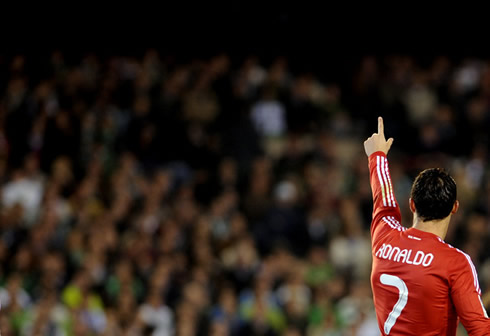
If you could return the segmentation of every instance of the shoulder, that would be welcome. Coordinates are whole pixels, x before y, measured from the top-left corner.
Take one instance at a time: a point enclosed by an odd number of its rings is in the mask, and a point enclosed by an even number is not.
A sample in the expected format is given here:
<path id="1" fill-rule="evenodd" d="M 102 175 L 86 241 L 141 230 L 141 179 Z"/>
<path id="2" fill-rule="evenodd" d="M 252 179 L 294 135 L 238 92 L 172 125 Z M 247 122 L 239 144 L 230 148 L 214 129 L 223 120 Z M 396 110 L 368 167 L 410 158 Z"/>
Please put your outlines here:
<path id="1" fill-rule="evenodd" d="M 371 234 L 374 242 L 378 242 L 384 238 L 393 235 L 398 235 L 402 232 L 406 231 L 407 229 L 401 225 L 401 223 L 393 216 L 388 215 L 384 214 L 380 214 L 374 219 L 371 228 Z"/>
<path id="2" fill-rule="evenodd" d="M 459 287 L 468 287 L 473 289 L 477 291 L 481 296 L 481 290 L 479 286 L 479 283 L 477 271 L 470 256 L 466 253 L 461 250 L 456 248 L 452 248 L 452 254 L 450 258 L 448 263 L 449 281 L 453 286 L 457 283 Z"/>
<path id="3" fill-rule="evenodd" d="M 444 253 L 446 257 L 449 264 L 451 264 L 455 262 L 465 262 L 466 258 L 467 255 L 462 251 L 457 248 L 454 247 L 450 244 L 445 242 L 445 241 L 438 237 L 438 239 L 437 237 L 438 242 L 436 245 L 438 252 L 443 253 Z"/>
<path id="4" fill-rule="evenodd" d="M 441 240 L 440 241 L 440 247 L 446 254 L 446 261 L 448 270 L 452 276 L 463 273 L 471 273 L 477 279 L 475 267 L 471 258 L 468 254 L 461 250 Z"/>
<path id="5" fill-rule="evenodd" d="M 439 243 L 440 241 L 439 247 L 442 251 L 446 252 L 451 259 L 452 263 L 456 262 L 465 263 L 472 263 L 471 260 L 470 256 L 463 251 L 445 242 L 441 239 L 439 237 Z"/>

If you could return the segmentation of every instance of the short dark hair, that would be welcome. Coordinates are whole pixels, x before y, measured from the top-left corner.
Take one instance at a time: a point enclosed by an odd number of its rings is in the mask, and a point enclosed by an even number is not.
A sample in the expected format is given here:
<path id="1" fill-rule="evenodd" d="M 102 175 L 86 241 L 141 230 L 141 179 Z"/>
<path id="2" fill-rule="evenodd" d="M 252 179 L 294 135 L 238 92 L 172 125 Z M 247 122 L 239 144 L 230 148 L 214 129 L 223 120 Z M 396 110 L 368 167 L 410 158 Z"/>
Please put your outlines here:
<path id="1" fill-rule="evenodd" d="M 411 197 L 414 202 L 417 214 L 423 221 L 436 220 L 442 219 L 448 216 L 452 210 L 457 197 L 457 188 L 454 180 L 445 170 L 438 168 L 431 168 L 423 171 L 417 176 L 412 186 L 411 193 Z"/>

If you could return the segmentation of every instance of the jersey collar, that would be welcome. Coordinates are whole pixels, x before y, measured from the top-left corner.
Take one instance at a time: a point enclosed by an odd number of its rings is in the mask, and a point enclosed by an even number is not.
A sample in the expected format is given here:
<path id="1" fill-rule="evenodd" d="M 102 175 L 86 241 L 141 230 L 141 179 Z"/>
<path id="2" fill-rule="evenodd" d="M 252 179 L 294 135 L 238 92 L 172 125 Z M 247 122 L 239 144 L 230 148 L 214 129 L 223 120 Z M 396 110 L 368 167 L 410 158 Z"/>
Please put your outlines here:
<path id="1" fill-rule="evenodd" d="M 403 232 L 408 235 L 412 235 L 416 237 L 432 238 L 441 241 L 441 240 L 444 242 L 440 237 L 432 233 L 420 230 L 412 227 Z"/>

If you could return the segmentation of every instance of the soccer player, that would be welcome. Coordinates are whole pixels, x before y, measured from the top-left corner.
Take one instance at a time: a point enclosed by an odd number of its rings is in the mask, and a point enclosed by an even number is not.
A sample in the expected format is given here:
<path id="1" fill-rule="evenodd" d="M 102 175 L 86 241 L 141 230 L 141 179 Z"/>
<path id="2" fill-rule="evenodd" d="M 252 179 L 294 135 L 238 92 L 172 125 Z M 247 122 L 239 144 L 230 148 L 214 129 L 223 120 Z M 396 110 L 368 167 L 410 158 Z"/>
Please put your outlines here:
<path id="1" fill-rule="evenodd" d="M 409 201 L 410 208 L 413 213 L 413 226 L 408 229 L 400 225 L 401 217 L 400 210 L 394 194 L 386 156 L 393 142 L 393 138 L 385 140 L 383 120 L 380 116 L 378 120 L 378 133 L 375 133 L 364 142 L 365 151 L 368 157 L 371 183 L 374 204 L 371 231 L 373 260 L 371 282 L 378 323 L 383 335 L 415 335 L 419 336 L 442 335 L 455 336 L 459 318 L 470 336 L 490 335 L 490 322 L 481 300 L 481 292 L 475 267 L 468 255 L 444 242 L 452 214 L 456 213 L 459 206 L 455 181 L 442 169 L 433 168 L 422 171 L 417 177 L 413 184 Z"/>

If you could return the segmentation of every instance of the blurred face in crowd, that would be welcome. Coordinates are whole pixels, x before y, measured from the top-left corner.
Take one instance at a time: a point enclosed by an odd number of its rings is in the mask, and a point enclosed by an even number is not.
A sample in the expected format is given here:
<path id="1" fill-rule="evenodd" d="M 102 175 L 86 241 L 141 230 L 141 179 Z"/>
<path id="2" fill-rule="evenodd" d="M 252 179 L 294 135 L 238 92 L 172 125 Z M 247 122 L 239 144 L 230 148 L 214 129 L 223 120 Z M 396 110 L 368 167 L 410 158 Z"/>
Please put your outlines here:
<path id="1" fill-rule="evenodd" d="M 369 301 L 369 284 L 360 280 L 350 287 L 345 279 L 359 273 L 359 264 L 350 265 L 352 273 L 341 274 L 329 248 L 340 237 L 366 241 L 371 212 L 365 205 L 372 200 L 368 184 L 364 184 L 368 170 L 352 143 L 363 137 L 369 115 L 385 110 L 397 134 L 417 133 L 417 140 L 408 142 L 400 136 L 400 163 L 393 171 L 400 193 L 408 196 L 412 174 L 429 161 L 460 171 L 462 194 L 470 209 L 479 204 L 482 211 L 463 213 L 452 237 L 456 246 L 467 246 L 474 260 L 485 261 L 489 202 L 476 202 L 490 190 L 486 177 L 490 86 L 490 71 L 476 62 L 454 62 L 447 57 L 438 58 L 427 68 L 409 56 L 364 57 L 341 82 L 329 77 L 328 84 L 314 71 L 306 74 L 291 67 L 297 61 L 292 57 L 270 57 L 271 63 L 253 55 L 242 60 L 226 54 L 188 61 L 165 51 L 149 50 L 138 56 L 68 55 L 56 50 L 49 57 L 0 54 L 0 201 L 0 265 L 5 290 L 27 294 L 31 306 L 12 309 L 34 317 L 32 322 L 23 322 L 2 307 L 1 322 L 2 334 L 9 334 L 13 319 L 34 334 L 47 335 L 53 312 L 65 311 L 62 291 L 71 284 L 83 291 L 85 310 L 98 301 L 101 306 L 91 318 L 106 321 L 105 335 L 143 334 L 143 323 L 134 314 L 145 303 L 175 313 L 165 332 L 193 336 L 201 332 L 218 336 L 244 332 L 231 321 L 244 319 L 247 292 L 256 299 L 249 322 L 256 326 L 273 329 L 274 334 L 292 336 L 307 334 L 312 330 L 344 332 L 332 312 L 343 297 Z M 284 152 L 271 152 L 250 116 L 252 108 L 259 101 L 281 105 L 284 109 Z M 40 183 L 41 205 L 31 221 L 25 221 L 29 210 L 24 204 L 23 182 Z M 74 335 L 93 334 L 78 311 L 68 311 Z M 305 269 L 328 269 L 332 272 L 315 284 L 306 281 Z M 226 311 L 227 319 L 201 324 L 216 306 Z M 270 305 L 279 298 L 279 287 L 295 293 L 296 297 L 279 306 Z M 295 217 L 292 233 L 274 232 L 275 224 Z M 314 306 L 322 311 L 315 323 L 306 318 Z M 272 309 L 281 325 L 275 330 L 268 319 Z M 323 64 L 342 71 L 334 60 Z M 4 201 L 13 194 L 16 198 L 11 206 Z M 297 329 L 288 318 L 305 324 Z M 306 247 L 302 253 L 294 249 L 303 242 Z M 118 289 L 112 298 L 109 283 Z M 488 276 L 482 276 L 482 283 L 490 283 Z M 453 136 L 465 133 L 465 140 Z"/>

